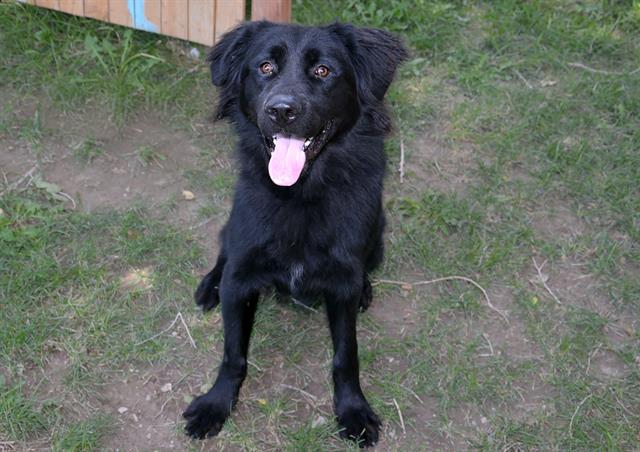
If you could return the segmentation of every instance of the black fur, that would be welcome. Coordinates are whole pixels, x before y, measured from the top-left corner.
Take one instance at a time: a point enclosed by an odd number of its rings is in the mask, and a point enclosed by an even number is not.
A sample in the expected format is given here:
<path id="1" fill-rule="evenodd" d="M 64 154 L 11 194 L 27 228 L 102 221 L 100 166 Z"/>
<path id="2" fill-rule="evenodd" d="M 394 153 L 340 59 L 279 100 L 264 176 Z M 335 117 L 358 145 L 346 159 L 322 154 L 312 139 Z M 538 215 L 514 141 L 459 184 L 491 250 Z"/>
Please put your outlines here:
<path id="1" fill-rule="evenodd" d="M 197 438 L 218 434 L 235 403 L 247 370 L 247 353 L 255 309 L 260 291 L 268 286 L 303 300 L 320 297 L 325 301 L 334 349 L 333 373 L 335 411 L 343 436 L 359 440 L 361 447 L 377 443 L 380 423 L 360 389 L 356 337 L 356 313 L 369 307 L 372 296 L 368 274 L 378 266 L 383 256 L 383 225 L 382 194 L 385 165 L 383 139 L 390 129 L 390 120 L 382 101 L 397 67 L 408 56 L 400 40 L 387 32 L 339 24 L 322 27 L 306 27 L 255 22 L 244 24 L 223 36 L 210 55 L 212 81 L 220 90 L 218 117 L 232 120 L 239 137 L 238 152 L 240 171 L 230 218 L 221 235 L 221 253 L 213 270 L 203 278 L 195 294 L 196 301 L 205 311 L 221 303 L 224 327 L 224 357 L 215 384 L 207 393 L 195 399 L 184 413 L 187 433 Z M 315 158 L 307 157 L 307 167 L 298 181 L 290 187 L 275 186 L 268 174 L 270 137 L 278 133 L 301 137 L 319 136 L 326 129 L 328 139 Z M 295 105 L 295 119 L 283 126 L 270 117 L 265 107 L 276 96 L 284 96 Z M 325 65 L 331 72 L 325 79 L 316 74 L 317 65 Z M 263 62 L 269 62 L 275 70 L 266 75 L 259 71 Z"/>

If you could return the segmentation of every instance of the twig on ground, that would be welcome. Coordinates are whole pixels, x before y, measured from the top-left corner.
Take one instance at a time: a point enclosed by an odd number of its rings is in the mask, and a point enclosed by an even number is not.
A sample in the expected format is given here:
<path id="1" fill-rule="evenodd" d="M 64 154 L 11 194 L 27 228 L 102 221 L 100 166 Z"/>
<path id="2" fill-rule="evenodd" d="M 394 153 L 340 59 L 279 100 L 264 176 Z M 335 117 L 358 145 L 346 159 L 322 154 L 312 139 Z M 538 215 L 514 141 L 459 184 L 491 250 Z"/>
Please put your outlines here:
<path id="1" fill-rule="evenodd" d="M 420 403 L 424 405 L 424 403 L 422 400 L 414 391 L 407 387 L 403 385 L 400 386 L 416 398 Z"/>
<path id="2" fill-rule="evenodd" d="M 626 75 L 627 73 L 623 72 L 615 71 L 610 71 L 598 69 L 593 68 L 585 65 L 579 62 L 573 62 L 571 63 L 567 63 L 568 66 L 584 70 L 588 72 L 599 74 L 608 75 Z M 638 68 L 630 72 L 629 71 L 628 75 L 632 75 L 639 71 L 640 71 L 640 68 Z"/>
<path id="3" fill-rule="evenodd" d="M 33 175 L 33 174 L 36 170 L 38 166 L 39 165 L 35 165 L 17 181 L 13 183 L 6 188 L 1 192 L 0 191 L 0 196 L 2 196 L 18 187 L 22 182 Z"/>
<path id="4" fill-rule="evenodd" d="M 401 137 L 400 142 L 400 162 L 399 167 L 400 183 L 403 183 L 404 179 L 404 171 L 405 155 L 403 139 Z"/>
<path id="5" fill-rule="evenodd" d="M 442 277 L 431 280 L 414 282 L 415 283 L 382 279 L 377 280 L 371 285 L 386 284 L 390 284 L 399 285 L 405 287 L 409 287 L 432 284 L 445 281 L 459 280 L 464 281 L 475 286 L 479 290 L 482 292 L 489 308 L 497 313 L 506 321 L 508 321 L 508 317 L 506 313 L 495 307 L 492 303 L 485 289 L 472 279 L 467 277 L 454 275 L 455 276 L 450 276 Z"/>
<path id="6" fill-rule="evenodd" d="M 317 397 L 302 389 L 294 386 L 282 383 L 279 386 L 289 389 L 297 391 L 313 400 L 314 402 L 317 401 Z"/>
<path id="7" fill-rule="evenodd" d="M 490 353 L 486 353 L 478 355 L 478 356 L 483 357 L 487 357 L 494 356 L 494 350 L 487 334 L 483 333 L 482 335 L 489 347 Z"/>
<path id="8" fill-rule="evenodd" d="M 529 89 L 533 89 L 533 87 L 529 81 L 517 70 L 515 70 L 515 74 L 522 80 Z"/>
<path id="9" fill-rule="evenodd" d="M 157 418 L 162 414 L 162 413 L 165 407 L 170 400 L 174 399 L 174 397 L 175 396 L 171 395 L 170 396 L 162 405 L 160 410 L 156 416 L 154 417 Z"/>
<path id="10" fill-rule="evenodd" d="M 594 395 L 591 393 L 580 402 L 576 408 L 571 418 L 569 426 L 569 433 L 572 438 L 573 436 L 572 428 L 574 420 L 574 419 L 582 405 L 590 398 Z"/>
<path id="11" fill-rule="evenodd" d="M 136 347 L 153 340 L 158 337 L 166 333 L 172 329 L 178 320 L 180 320 L 184 327 L 188 336 L 190 342 L 193 347 L 197 348 L 196 344 L 191 335 L 188 327 L 181 313 L 182 312 L 178 312 L 176 316 L 169 326 L 165 329 L 159 333 L 145 340 L 135 344 Z"/>
<path id="12" fill-rule="evenodd" d="M 194 225 L 189 228 L 190 230 L 194 230 L 204 226 L 211 222 L 212 221 L 216 218 L 216 216 L 212 216 Z"/>
<path id="13" fill-rule="evenodd" d="M 318 310 L 310 306 L 309 306 L 293 297 L 291 298 L 293 303 L 293 304 L 314 313 L 318 313 Z"/>
<path id="14" fill-rule="evenodd" d="M 406 430 L 404 422 L 402 413 L 398 404 L 395 398 L 392 399 L 398 413 L 401 426 L 404 435 L 406 435 Z"/>
<path id="15" fill-rule="evenodd" d="M 538 278 L 539 280 L 547 291 L 552 297 L 556 302 L 557 304 L 561 305 L 562 303 L 547 284 L 545 279 L 542 273 L 542 269 L 546 263 L 546 259 L 539 267 L 534 257 L 532 257 L 532 260 L 538 274 Z"/>
<path id="16" fill-rule="evenodd" d="M 601 348 L 603 344 L 601 343 L 599 343 L 595 349 L 590 353 L 589 353 L 587 361 L 587 365 L 585 370 L 585 374 L 588 374 L 590 369 L 591 363 L 591 359 L 598 353 Z"/>
<path id="17" fill-rule="evenodd" d="M 14 448 L 15 442 L 13 441 L 0 441 L 0 451 L 11 450 L 15 449 Z"/>
<path id="18" fill-rule="evenodd" d="M 74 200 L 71 196 L 64 192 L 61 191 L 57 193 L 57 194 L 62 196 L 71 201 L 72 205 L 72 207 L 75 211 L 76 207 L 76 204 Z"/>

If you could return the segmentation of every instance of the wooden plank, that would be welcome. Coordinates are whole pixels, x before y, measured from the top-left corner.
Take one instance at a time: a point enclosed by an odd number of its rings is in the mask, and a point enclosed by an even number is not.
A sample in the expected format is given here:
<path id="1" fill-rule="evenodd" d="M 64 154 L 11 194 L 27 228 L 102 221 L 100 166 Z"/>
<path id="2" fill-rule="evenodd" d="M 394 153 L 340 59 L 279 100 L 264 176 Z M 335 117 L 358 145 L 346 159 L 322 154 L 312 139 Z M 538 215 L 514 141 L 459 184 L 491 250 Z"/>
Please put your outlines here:
<path id="1" fill-rule="evenodd" d="M 189 16 L 189 26 L 188 39 L 192 41 L 204 44 L 210 46 L 214 44 L 214 28 L 215 0 L 189 0 L 188 4 Z"/>
<path id="2" fill-rule="evenodd" d="M 135 27 L 147 31 L 159 33 L 161 29 L 161 0 L 135 0 L 135 6 L 136 10 L 135 15 Z M 183 8 L 187 8 L 187 4 L 183 2 Z"/>
<path id="3" fill-rule="evenodd" d="M 134 19 L 132 14 L 133 10 L 133 1 L 127 0 L 109 0 L 109 21 L 113 23 L 130 27 L 134 27 Z M 129 4 L 131 4 L 131 12 Z"/>
<path id="4" fill-rule="evenodd" d="M 189 19 L 187 3 L 183 1 L 173 0 L 162 0 L 161 7 L 161 14 L 162 18 L 161 23 L 161 32 L 166 35 L 173 36 L 182 39 L 188 39 L 189 37 L 188 31 Z"/>
<path id="5" fill-rule="evenodd" d="M 58 0 L 36 0 L 35 4 L 37 6 L 52 9 L 59 9 L 59 4 Z"/>
<path id="6" fill-rule="evenodd" d="M 221 35 L 228 31 L 245 19 L 245 0 L 217 0 L 215 18 L 215 42 L 219 39 Z"/>
<path id="7" fill-rule="evenodd" d="M 84 0 L 84 16 L 104 21 L 109 21 L 109 1 L 105 0 Z"/>
<path id="8" fill-rule="evenodd" d="M 59 10 L 67 13 L 80 16 L 84 15 L 84 0 L 59 0 Z"/>
<path id="9" fill-rule="evenodd" d="M 252 3 L 251 20 L 268 20 L 276 22 L 291 22 L 291 0 L 253 0 Z"/>

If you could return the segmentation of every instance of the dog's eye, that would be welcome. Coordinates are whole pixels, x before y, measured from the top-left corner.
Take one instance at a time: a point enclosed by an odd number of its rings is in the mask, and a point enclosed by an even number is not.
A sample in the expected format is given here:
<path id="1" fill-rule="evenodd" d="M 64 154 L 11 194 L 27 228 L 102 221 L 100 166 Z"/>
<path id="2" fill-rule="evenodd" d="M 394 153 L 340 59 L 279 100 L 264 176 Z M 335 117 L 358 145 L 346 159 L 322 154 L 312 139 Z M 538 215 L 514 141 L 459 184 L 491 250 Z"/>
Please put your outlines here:
<path id="1" fill-rule="evenodd" d="M 273 73 L 275 68 L 274 67 L 272 63 L 268 62 L 263 62 L 259 67 L 260 72 L 263 74 L 268 75 Z"/>
<path id="2" fill-rule="evenodd" d="M 317 77 L 322 78 L 326 78 L 330 73 L 330 69 L 323 65 L 319 65 L 315 70 L 314 73 Z"/>

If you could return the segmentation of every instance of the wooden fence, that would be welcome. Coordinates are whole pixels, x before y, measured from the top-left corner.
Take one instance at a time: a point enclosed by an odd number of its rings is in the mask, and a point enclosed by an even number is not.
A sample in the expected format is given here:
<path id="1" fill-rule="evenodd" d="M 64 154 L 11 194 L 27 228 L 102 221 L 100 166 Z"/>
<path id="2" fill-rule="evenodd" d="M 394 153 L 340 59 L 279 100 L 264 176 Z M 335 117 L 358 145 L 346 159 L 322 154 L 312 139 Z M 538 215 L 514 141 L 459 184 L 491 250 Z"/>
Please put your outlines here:
<path id="1" fill-rule="evenodd" d="M 27 3 L 68 13 L 158 33 L 212 46 L 220 36 L 239 22 L 245 20 L 245 0 L 21 0 Z M 291 15 L 291 0 L 253 0 L 251 5 L 252 9 L 252 20 L 265 19 L 283 22 L 289 22 Z"/>

